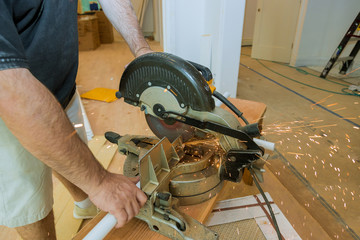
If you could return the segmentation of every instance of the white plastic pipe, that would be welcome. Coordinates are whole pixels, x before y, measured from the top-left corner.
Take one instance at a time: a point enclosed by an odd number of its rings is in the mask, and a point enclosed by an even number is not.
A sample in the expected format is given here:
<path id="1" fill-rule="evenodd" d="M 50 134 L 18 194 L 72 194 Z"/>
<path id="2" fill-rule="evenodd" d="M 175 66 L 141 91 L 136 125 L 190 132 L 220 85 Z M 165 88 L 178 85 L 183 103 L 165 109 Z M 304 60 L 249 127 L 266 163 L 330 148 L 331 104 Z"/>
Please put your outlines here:
<path id="1" fill-rule="evenodd" d="M 117 223 L 117 221 L 115 217 L 109 213 L 107 213 L 103 219 L 82 239 L 85 240 L 100 240 L 104 239 L 109 232 L 114 228 Z M 140 180 L 136 185 L 140 190 Z"/>
<path id="2" fill-rule="evenodd" d="M 115 217 L 109 213 L 89 232 L 83 239 L 84 240 L 100 240 L 104 239 L 109 232 L 114 228 L 117 223 L 117 221 Z"/>
<path id="3" fill-rule="evenodd" d="M 254 138 L 253 137 L 253 141 L 258 145 L 268 150 L 273 151 L 274 151 L 275 147 L 275 143 L 270 142 L 265 140 Z"/>
<path id="4" fill-rule="evenodd" d="M 84 125 L 87 137 L 87 140 L 90 141 L 94 135 L 89 121 L 84 107 L 81 99 L 80 95 L 76 89 L 77 95 L 77 96 L 79 99 L 79 101 L 83 118 L 84 122 Z"/>

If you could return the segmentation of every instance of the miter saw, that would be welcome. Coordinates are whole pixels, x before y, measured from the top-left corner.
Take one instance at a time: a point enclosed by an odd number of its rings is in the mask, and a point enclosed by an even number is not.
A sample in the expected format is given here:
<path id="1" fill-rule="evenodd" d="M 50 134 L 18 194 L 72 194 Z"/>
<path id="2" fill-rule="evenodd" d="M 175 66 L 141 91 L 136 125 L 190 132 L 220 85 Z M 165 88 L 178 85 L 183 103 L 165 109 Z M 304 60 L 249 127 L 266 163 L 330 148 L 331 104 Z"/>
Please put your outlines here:
<path id="1" fill-rule="evenodd" d="M 241 112 L 224 97 L 216 91 L 212 84 L 212 75 L 210 70 L 198 64 L 187 61 L 168 53 L 150 53 L 137 58 L 127 66 L 122 76 L 117 97 L 123 98 L 125 102 L 140 108 L 144 113 L 149 127 L 157 137 L 127 135 L 123 136 L 108 131 L 105 135 L 109 141 L 118 144 L 119 151 L 127 156 L 124 167 L 124 176 L 140 176 L 140 187 L 148 197 L 148 201 L 136 217 L 148 223 L 151 229 L 173 239 L 217 239 L 218 235 L 187 215 L 182 214 L 176 206 L 196 204 L 207 200 L 216 195 L 222 187 L 224 180 L 240 182 L 245 168 L 250 169 L 262 181 L 264 149 L 255 142 L 254 138 L 260 136 L 259 124 L 249 124 L 243 116 Z M 235 115 L 226 110 L 215 106 L 213 96 L 219 99 L 233 111 Z M 246 124 L 241 125 L 236 115 Z"/>

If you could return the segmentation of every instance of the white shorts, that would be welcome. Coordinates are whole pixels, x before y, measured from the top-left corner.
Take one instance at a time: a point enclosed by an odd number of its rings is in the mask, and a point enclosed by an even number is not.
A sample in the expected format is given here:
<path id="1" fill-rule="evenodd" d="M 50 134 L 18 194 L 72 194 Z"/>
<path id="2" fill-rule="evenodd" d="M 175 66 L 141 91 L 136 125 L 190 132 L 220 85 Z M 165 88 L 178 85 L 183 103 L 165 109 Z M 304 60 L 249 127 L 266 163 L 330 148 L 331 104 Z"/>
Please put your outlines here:
<path id="1" fill-rule="evenodd" d="M 10 227 L 17 227 L 22 226 L 36 222 L 46 217 L 52 209 L 53 203 L 52 169 L 33 156 L 21 145 L 17 139 L 9 130 L 0 117 L 0 225 L 4 225 Z M 77 91 L 65 110 L 70 120 L 83 140 L 87 143 L 86 132 L 84 126 L 80 105 L 80 98 Z"/>

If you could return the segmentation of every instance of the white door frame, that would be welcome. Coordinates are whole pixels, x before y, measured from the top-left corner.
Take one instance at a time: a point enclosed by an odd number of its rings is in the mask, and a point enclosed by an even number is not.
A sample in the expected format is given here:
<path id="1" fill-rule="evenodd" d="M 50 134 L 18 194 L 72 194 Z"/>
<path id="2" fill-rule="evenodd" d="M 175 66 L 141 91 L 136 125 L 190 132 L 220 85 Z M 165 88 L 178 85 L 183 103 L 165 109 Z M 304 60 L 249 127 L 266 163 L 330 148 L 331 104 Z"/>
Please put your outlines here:
<path id="1" fill-rule="evenodd" d="M 163 18 L 163 43 L 164 51 L 177 55 L 185 59 L 199 63 L 210 68 L 214 76 L 215 86 L 219 92 L 223 93 L 228 92 L 231 97 L 236 97 L 241 46 L 243 24 L 245 7 L 245 0 L 162 0 Z"/>

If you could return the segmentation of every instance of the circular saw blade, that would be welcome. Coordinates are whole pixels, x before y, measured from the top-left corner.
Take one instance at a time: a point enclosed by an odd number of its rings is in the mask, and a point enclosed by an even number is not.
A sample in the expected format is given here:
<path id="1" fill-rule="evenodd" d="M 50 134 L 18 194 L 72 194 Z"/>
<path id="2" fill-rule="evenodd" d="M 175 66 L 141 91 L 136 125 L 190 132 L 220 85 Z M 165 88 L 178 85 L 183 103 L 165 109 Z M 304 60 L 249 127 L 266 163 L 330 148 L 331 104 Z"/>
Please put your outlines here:
<path id="1" fill-rule="evenodd" d="M 194 136 L 194 128 L 186 124 L 180 122 L 176 122 L 172 124 L 169 124 L 165 123 L 165 121 L 153 116 L 149 114 L 146 114 L 145 116 L 147 123 L 149 127 L 156 136 L 160 139 L 164 137 L 168 138 L 170 142 L 173 142 L 177 137 L 182 136 L 183 143 L 184 142 L 185 142 Z"/>

